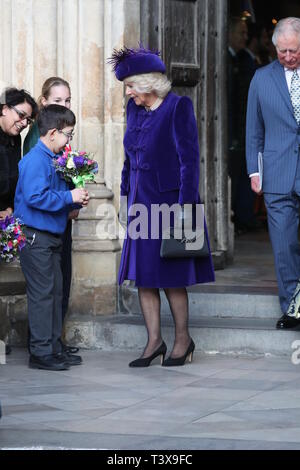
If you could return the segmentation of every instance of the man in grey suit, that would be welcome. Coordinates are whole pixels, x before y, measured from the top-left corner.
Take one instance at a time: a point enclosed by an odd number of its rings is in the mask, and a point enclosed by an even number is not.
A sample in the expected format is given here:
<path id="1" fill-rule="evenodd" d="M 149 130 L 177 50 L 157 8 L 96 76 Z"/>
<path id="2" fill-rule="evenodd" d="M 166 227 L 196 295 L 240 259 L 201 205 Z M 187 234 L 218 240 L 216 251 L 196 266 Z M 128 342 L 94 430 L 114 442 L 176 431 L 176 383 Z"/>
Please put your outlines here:
<path id="1" fill-rule="evenodd" d="M 300 327 L 300 315 L 295 308 L 296 302 L 300 295 L 299 283 L 300 273 L 300 247 L 298 236 L 300 196 L 300 18 L 286 18 L 279 21 L 275 28 L 272 40 L 276 48 L 278 59 L 265 67 L 258 69 L 253 78 L 249 89 L 247 113 L 246 140 L 247 170 L 250 177 L 252 190 L 257 194 L 261 194 L 261 184 L 268 216 L 269 232 L 274 256 L 280 303 L 283 314 L 276 326 L 281 329 Z M 258 172 L 258 152 L 263 153 L 263 172 L 262 183 Z"/>

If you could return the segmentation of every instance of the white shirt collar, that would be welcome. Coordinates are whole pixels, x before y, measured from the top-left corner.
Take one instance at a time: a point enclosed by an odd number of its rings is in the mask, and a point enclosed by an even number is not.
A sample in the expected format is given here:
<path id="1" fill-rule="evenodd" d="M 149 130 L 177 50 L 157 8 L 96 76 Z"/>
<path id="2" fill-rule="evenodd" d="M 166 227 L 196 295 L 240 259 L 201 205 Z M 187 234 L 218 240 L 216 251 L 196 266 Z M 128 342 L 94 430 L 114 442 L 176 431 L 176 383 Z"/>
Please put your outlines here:
<path id="1" fill-rule="evenodd" d="M 246 48 L 245 49 L 250 56 L 253 60 L 256 60 L 256 56 L 255 55 L 250 49 Z"/>
<path id="2" fill-rule="evenodd" d="M 230 53 L 233 57 L 236 57 L 236 53 L 232 47 L 230 46 L 229 45 L 228 49 Z"/>
<path id="3" fill-rule="evenodd" d="M 289 69 L 286 67 L 284 67 L 285 72 L 285 76 L 289 92 L 290 92 L 292 78 L 294 70 L 290 69 Z M 299 76 L 300 76 L 300 67 L 296 69 Z"/>
<path id="4" fill-rule="evenodd" d="M 294 69 L 290 69 L 286 67 L 284 67 L 285 72 L 293 73 L 294 71 Z M 300 67 L 299 67 L 296 69 L 298 74 L 300 73 Z"/>
<path id="5" fill-rule="evenodd" d="M 145 106 L 146 111 L 153 111 L 159 107 L 163 101 L 163 99 L 158 97 L 156 101 L 154 102 L 152 106 L 148 107 Z"/>

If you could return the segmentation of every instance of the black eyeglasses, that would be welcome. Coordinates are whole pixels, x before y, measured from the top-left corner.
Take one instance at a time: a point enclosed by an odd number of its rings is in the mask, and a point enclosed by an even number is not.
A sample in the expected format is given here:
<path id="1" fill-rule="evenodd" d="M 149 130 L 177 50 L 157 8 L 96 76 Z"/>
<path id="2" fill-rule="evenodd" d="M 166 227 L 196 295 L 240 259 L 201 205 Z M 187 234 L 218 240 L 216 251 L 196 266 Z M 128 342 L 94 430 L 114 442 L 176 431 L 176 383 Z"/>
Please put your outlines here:
<path id="1" fill-rule="evenodd" d="M 11 108 L 15 111 L 18 116 L 20 120 L 21 121 L 25 120 L 27 121 L 27 125 L 31 125 L 34 121 L 31 117 L 27 116 L 26 115 L 26 114 L 18 109 L 14 106 L 11 105 L 10 108 Z"/>
<path id="2" fill-rule="evenodd" d="M 59 133 L 61 133 L 70 140 L 72 140 L 74 135 L 74 133 L 70 132 L 72 133 L 67 133 L 62 130 L 58 130 Z"/>

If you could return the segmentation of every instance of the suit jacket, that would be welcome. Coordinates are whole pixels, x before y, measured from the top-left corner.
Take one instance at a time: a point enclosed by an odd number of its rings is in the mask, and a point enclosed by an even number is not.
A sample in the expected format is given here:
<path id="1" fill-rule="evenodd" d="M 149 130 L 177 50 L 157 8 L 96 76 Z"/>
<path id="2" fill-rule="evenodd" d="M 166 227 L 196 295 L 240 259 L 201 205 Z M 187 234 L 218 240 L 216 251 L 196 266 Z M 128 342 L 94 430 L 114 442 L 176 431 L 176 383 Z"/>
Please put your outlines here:
<path id="1" fill-rule="evenodd" d="M 249 174 L 258 172 L 257 156 L 259 151 L 263 153 L 263 191 L 268 193 L 285 194 L 289 193 L 293 187 L 298 161 L 300 137 L 300 128 L 296 122 L 285 76 L 284 67 L 276 60 L 270 64 L 257 70 L 251 82 L 248 98 L 246 133 L 246 146 L 247 168 Z"/>

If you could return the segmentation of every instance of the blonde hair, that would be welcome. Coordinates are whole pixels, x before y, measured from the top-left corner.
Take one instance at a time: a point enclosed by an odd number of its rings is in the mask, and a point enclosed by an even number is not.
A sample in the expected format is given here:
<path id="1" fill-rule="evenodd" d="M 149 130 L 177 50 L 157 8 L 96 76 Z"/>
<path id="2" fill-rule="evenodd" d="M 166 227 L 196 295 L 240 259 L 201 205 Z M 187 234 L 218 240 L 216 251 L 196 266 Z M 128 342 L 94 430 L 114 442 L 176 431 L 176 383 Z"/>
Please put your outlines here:
<path id="1" fill-rule="evenodd" d="M 159 98 L 164 98 L 168 94 L 171 89 L 171 83 L 168 79 L 167 76 L 159 72 L 151 72 L 153 73 L 148 73 L 130 76 L 124 79 L 125 86 L 130 82 L 137 93 L 141 93 L 145 94 L 154 92 Z"/>
<path id="2" fill-rule="evenodd" d="M 42 103 L 42 99 L 45 98 L 46 100 L 48 99 L 51 92 L 51 88 L 55 86 L 63 86 L 67 87 L 70 92 L 70 87 L 69 83 L 65 80 L 59 77 L 49 77 L 44 83 L 42 87 L 42 91 L 40 96 L 37 101 L 39 109 L 43 107 Z"/>

